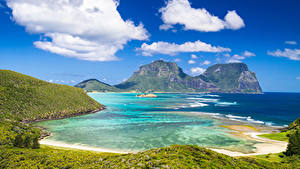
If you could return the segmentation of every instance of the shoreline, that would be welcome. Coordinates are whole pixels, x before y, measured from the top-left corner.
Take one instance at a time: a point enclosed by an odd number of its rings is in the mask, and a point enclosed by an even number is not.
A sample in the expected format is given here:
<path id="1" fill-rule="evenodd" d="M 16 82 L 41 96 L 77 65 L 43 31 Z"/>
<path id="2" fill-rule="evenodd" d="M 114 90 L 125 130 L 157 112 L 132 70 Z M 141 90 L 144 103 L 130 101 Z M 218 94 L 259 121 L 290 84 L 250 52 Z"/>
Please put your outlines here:
<path id="1" fill-rule="evenodd" d="M 263 155 L 276 153 L 280 153 L 285 151 L 287 147 L 288 143 L 288 142 L 279 141 L 275 140 L 268 139 L 257 136 L 263 134 L 268 134 L 264 132 L 246 132 L 248 133 L 243 133 L 244 135 L 245 136 L 253 140 L 261 142 L 262 143 L 256 143 L 255 146 L 256 149 L 254 153 L 245 153 L 223 149 L 217 149 L 211 148 L 213 151 L 234 157 L 252 156 L 259 155 Z"/>
<path id="2" fill-rule="evenodd" d="M 113 150 L 97 147 L 88 146 L 76 144 L 70 144 L 62 142 L 49 140 L 43 139 L 38 142 L 42 145 L 51 146 L 61 148 L 73 149 L 80 150 L 92 151 L 106 153 L 124 154 L 135 153 L 133 152 L 126 152 Z"/>
<path id="3" fill-rule="evenodd" d="M 27 120 L 21 122 L 23 123 L 30 123 L 32 124 L 45 121 L 56 120 L 64 119 L 68 118 L 81 116 L 91 114 L 93 114 L 106 109 L 106 106 L 102 105 L 102 107 L 95 110 L 91 110 L 86 112 L 81 112 L 68 115 L 66 115 L 62 117 L 49 117 L 44 119 L 32 120 Z"/>
<path id="4" fill-rule="evenodd" d="M 250 127 L 246 125 L 239 125 L 240 129 L 231 129 L 233 133 L 234 132 L 238 132 L 238 137 L 245 138 L 260 142 L 255 144 L 256 149 L 254 153 L 244 153 L 236 151 L 231 151 L 226 149 L 214 148 L 207 148 L 214 151 L 218 153 L 224 154 L 233 157 L 239 157 L 248 156 L 263 155 L 273 153 L 279 153 L 285 151 L 287 147 L 288 143 L 286 142 L 268 139 L 266 138 L 258 137 L 260 136 L 258 135 L 270 133 L 269 132 L 247 131 L 242 131 L 246 128 Z M 98 147 L 89 146 L 77 144 L 70 144 L 58 141 L 48 140 L 45 137 L 38 142 L 42 145 L 51 146 L 59 148 L 63 148 L 79 150 L 94 151 L 96 152 L 109 153 L 123 154 L 138 153 L 139 151 L 135 152 L 133 151 L 121 151 L 109 149 Z M 206 148 L 208 147 L 203 147 Z"/>
<path id="5" fill-rule="evenodd" d="M 248 156 L 263 155 L 273 153 L 279 153 L 285 151 L 288 143 L 279 141 L 262 138 L 258 137 L 258 135 L 262 134 L 266 134 L 257 132 L 255 133 L 247 133 L 249 137 L 258 141 L 263 141 L 265 142 L 255 144 L 256 150 L 257 148 L 256 152 L 252 153 L 244 153 L 236 151 L 232 151 L 224 149 L 215 148 L 211 148 L 203 147 L 212 150 L 218 153 L 224 154 L 233 157 L 239 157 Z M 99 147 L 95 147 L 76 144 L 70 144 L 62 142 L 43 139 L 39 141 L 41 145 L 52 146 L 52 147 L 63 148 L 79 150 L 93 151 L 96 152 L 108 153 L 123 154 L 138 153 L 139 152 L 122 151 L 107 149 Z"/>

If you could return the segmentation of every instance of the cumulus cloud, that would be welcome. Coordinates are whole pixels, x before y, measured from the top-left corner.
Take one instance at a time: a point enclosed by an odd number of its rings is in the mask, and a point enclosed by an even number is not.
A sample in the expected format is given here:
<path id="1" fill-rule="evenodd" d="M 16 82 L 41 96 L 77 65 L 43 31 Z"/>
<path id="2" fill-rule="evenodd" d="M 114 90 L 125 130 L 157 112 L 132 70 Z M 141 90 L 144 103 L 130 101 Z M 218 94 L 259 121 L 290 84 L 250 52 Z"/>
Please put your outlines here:
<path id="1" fill-rule="evenodd" d="M 144 40 L 148 38 L 148 33 L 144 28 L 143 24 L 136 25 L 130 20 L 123 20 L 117 9 L 119 3 L 115 0 L 20 0 L 7 0 L 8 7 L 12 9 L 13 18 L 16 23 L 25 27 L 28 32 L 42 35 L 43 36 L 42 40 L 34 42 L 34 44 L 37 48 L 68 57 L 72 57 L 83 60 L 96 61 L 107 61 L 118 60 L 115 54 L 119 49 L 120 51 L 129 40 Z"/>
<path id="2" fill-rule="evenodd" d="M 294 45 L 298 44 L 297 43 L 296 41 L 285 41 L 285 44 Z"/>
<path id="3" fill-rule="evenodd" d="M 184 30 L 193 30 L 207 32 L 214 32 L 219 31 L 223 29 L 231 29 L 236 30 L 246 26 L 245 25 L 243 19 L 233 10 L 228 12 L 223 20 L 218 17 L 211 14 L 204 8 L 200 9 L 192 8 L 190 2 L 187 0 L 169 0 L 165 6 L 158 11 L 163 15 L 161 17 L 164 23 L 164 24 L 160 26 L 160 30 L 167 30 L 171 28 L 177 24 L 184 25 Z"/>
<path id="4" fill-rule="evenodd" d="M 227 61 L 227 63 L 238 63 L 243 62 L 241 61 L 247 58 L 249 58 L 257 55 L 253 53 L 248 51 L 244 51 L 241 55 L 236 54 L 232 56 L 228 55 L 230 56 L 226 55 L 226 57 L 229 57 Z"/>
<path id="5" fill-rule="evenodd" d="M 188 64 L 194 64 L 197 63 L 193 60 L 190 60 L 189 59 Z"/>
<path id="6" fill-rule="evenodd" d="M 211 64 L 211 61 L 207 60 L 206 60 L 201 64 L 203 65 L 207 65 Z"/>
<path id="7" fill-rule="evenodd" d="M 204 42 L 197 40 L 199 41 L 191 42 L 186 42 L 182 44 L 178 44 L 166 42 L 158 41 L 160 42 L 155 42 L 149 45 L 145 43 L 139 48 L 136 50 L 141 51 L 143 52 L 141 53 L 145 56 L 151 56 L 156 53 L 161 54 L 171 55 L 175 55 L 179 53 L 188 52 L 211 52 L 216 53 L 225 52 L 229 52 L 232 50 L 231 49 L 218 46 L 213 46 Z"/>
<path id="8" fill-rule="evenodd" d="M 195 67 L 191 68 L 191 71 L 192 75 L 199 75 L 205 72 L 205 69 L 200 67 Z"/>
<path id="9" fill-rule="evenodd" d="M 182 60 L 178 58 L 177 58 L 173 60 L 175 61 L 173 62 L 180 62 Z"/>
<path id="10" fill-rule="evenodd" d="M 197 59 L 198 57 L 194 54 L 192 54 L 191 57 L 193 59 Z"/>
<path id="11" fill-rule="evenodd" d="M 300 49 L 284 49 L 284 51 L 282 51 L 278 49 L 275 51 L 268 51 L 267 54 L 272 56 L 279 57 L 283 57 L 287 58 L 291 60 L 294 60 L 299 61 L 300 59 Z"/>

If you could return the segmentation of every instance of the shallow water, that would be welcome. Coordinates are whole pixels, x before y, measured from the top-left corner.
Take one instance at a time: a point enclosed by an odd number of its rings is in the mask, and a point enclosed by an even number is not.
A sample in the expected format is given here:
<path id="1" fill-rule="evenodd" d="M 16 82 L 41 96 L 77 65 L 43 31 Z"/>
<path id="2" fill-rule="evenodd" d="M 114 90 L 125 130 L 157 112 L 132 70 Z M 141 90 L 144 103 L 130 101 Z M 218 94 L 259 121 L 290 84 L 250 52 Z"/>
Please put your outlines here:
<path id="1" fill-rule="evenodd" d="M 47 121 L 37 124 L 49 129 L 54 134 L 47 139 L 73 144 L 78 144 L 109 149 L 119 151 L 139 151 L 176 144 L 182 144 L 197 145 L 215 148 L 222 148 L 232 150 L 238 150 L 244 152 L 251 152 L 254 148 L 254 141 L 246 140 L 234 136 L 226 129 L 218 126 L 231 123 L 217 118 L 227 118 L 233 120 L 266 125 L 284 125 L 289 123 L 293 117 L 297 115 L 291 108 L 297 109 L 297 107 L 291 107 L 292 103 L 290 102 L 290 116 L 281 119 L 282 114 L 275 112 L 273 116 L 269 113 L 260 114 L 263 105 L 265 110 L 270 110 L 266 104 L 261 104 L 264 97 L 265 103 L 270 102 L 269 94 L 263 95 L 232 95 L 224 94 L 220 95 L 194 94 L 158 94 L 159 98 L 139 98 L 134 96 L 137 94 L 111 93 L 94 93 L 89 95 L 101 103 L 107 106 L 106 110 L 93 114 L 61 120 Z M 299 97 L 295 97 L 295 104 Z M 280 111 L 285 108 L 279 108 Z"/>

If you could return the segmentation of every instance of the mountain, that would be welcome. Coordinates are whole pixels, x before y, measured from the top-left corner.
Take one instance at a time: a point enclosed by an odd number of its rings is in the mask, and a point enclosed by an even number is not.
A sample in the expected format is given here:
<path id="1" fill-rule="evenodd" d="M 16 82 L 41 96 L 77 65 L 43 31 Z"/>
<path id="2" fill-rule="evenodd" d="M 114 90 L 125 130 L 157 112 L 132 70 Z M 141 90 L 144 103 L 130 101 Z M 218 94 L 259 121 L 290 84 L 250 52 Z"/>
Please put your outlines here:
<path id="1" fill-rule="evenodd" d="M 76 85 L 74 86 L 80 88 L 81 88 L 88 92 L 94 92 L 92 91 L 103 92 L 117 92 L 121 90 L 117 88 L 108 84 L 102 82 L 96 79 L 91 79 L 83 81 Z"/>
<path id="2" fill-rule="evenodd" d="M 150 64 L 145 65 L 140 67 L 140 69 L 133 74 L 128 80 L 116 86 L 118 88 L 125 90 L 135 90 L 143 92 L 145 91 L 168 92 L 197 92 L 213 91 L 217 89 L 217 87 L 204 77 L 198 76 L 200 77 L 192 77 L 184 73 L 180 67 L 175 63 L 162 61 L 161 59 Z"/>
<path id="3" fill-rule="evenodd" d="M 249 70 L 247 65 L 243 63 L 230 63 L 228 64 L 217 64 L 210 67 L 204 72 L 203 76 L 207 77 L 210 81 L 214 83 L 217 87 L 221 89 L 222 92 L 239 93 L 261 93 L 262 91 L 258 81 L 255 74 Z"/>
<path id="4" fill-rule="evenodd" d="M 176 63 L 170 62 L 166 62 L 162 60 L 158 60 L 146 65 L 141 66 L 129 79 L 120 84 L 113 86 L 122 91 L 152 92 L 205 92 L 228 93 L 263 93 L 255 74 L 249 70 L 246 64 L 242 63 L 217 64 L 210 67 L 201 75 L 194 77 L 190 76 L 183 71 Z M 115 91 L 115 89 L 110 89 L 111 86 L 106 84 L 105 86 L 106 91 Z M 78 85 L 75 86 L 80 87 L 88 91 L 88 90 L 83 87 L 88 82 L 81 82 L 82 86 Z M 103 83 L 100 82 L 102 87 Z"/>
<path id="5" fill-rule="evenodd" d="M 184 73 L 180 67 L 175 63 L 159 60 L 146 65 L 140 67 L 140 69 L 136 72 L 126 81 L 116 86 L 118 88 L 125 90 L 151 91 L 166 92 L 215 92 L 238 93 L 260 93 L 262 92 L 258 81 L 256 77 L 255 73 L 249 71 L 247 65 L 242 63 L 217 64 L 212 66 L 208 68 L 204 74 L 194 77 L 192 77 Z"/>

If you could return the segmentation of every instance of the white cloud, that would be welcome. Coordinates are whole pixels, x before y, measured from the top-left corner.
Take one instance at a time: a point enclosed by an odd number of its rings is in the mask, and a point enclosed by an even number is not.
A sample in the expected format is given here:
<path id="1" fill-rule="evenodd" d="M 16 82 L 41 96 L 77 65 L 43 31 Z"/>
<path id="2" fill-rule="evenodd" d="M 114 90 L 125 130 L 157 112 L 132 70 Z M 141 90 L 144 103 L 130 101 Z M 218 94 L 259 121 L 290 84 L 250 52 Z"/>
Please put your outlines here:
<path id="1" fill-rule="evenodd" d="M 191 68 L 191 73 L 194 75 L 199 75 L 205 72 L 205 69 L 200 67 L 193 67 L 195 68 Z"/>
<path id="2" fill-rule="evenodd" d="M 198 40 L 199 41 L 191 42 L 186 42 L 182 44 L 178 44 L 165 42 L 159 41 L 160 42 L 155 42 L 149 45 L 145 43 L 139 48 L 136 50 L 141 51 L 143 52 L 141 53 L 145 56 L 151 56 L 156 53 L 161 54 L 171 55 L 175 55 L 179 53 L 186 52 L 211 52 L 216 53 L 225 52 L 229 52 L 232 50 L 231 49 L 218 46 L 213 46 L 210 44 L 205 43 Z"/>
<path id="3" fill-rule="evenodd" d="M 232 58 L 228 60 L 227 59 L 227 63 L 241 63 L 241 60 L 236 59 Z"/>
<path id="4" fill-rule="evenodd" d="M 297 43 L 296 41 L 285 41 L 285 44 L 294 45 L 298 44 Z"/>
<path id="5" fill-rule="evenodd" d="M 176 62 L 180 62 L 182 60 L 178 58 L 177 58 L 173 61 Z"/>
<path id="6" fill-rule="evenodd" d="M 119 49 L 120 51 L 129 40 L 144 40 L 148 38 L 148 34 L 142 24 L 136 25 L 130 20 L 124 21 L 117 10 L 119 2 L 115 0 L 20 0 L 7 0 L 7 4 L 12 10 L 13 19 L 16 23 L 25 27 L 28 32 L 33 33 L 40 34 L 43 36 L 42 40 L 34 42 L 34 44 L 37 48 L 68 57 L 72 57 L 83 60 L 96 61 L 107 61 L 118 60 L 115 54 Z"/>
<path id="7" fill-rule="evenodd" d="M 208 60 L 206 60 L 201 64 L 204 65 L 208 65 L 212 63 Z"/>
<path id="8" fill-rule="evenodd" d="M 300 80 L 300 77 L 296 77 L 297 80 Z"/>
<path id="9" fill-rule="evenodd" d="M 284 49 L 284 51 L 282 51 L 278 49 L 277 50 L 272 52 L 270 51 L 267 52 L 267 54 L 272 56 L 279 57 L 285 57 L 290 59 L 291 60 L 295 60 L 299 61 L 300 59 L 300 49 Z"/>
<path id="10" fill-rule="evenodd" d="M 245 51 L 242 55 L 246 57 L 250 57 L 255 56 L 257 55 L 253 53 L 248 51 Z"/>
<path id="11" fill-rule="evenodd" d="M 165 6 L 158 11 L 163 15 L 161 17 L 164 23 L 160 28 L 163 30 L 171 29 L 176 24 L 184 25 L 184 30 L 192 30 L 208 32 L 214 32 L 219 31 L 223 29 L 232 29 L 234 30 L 239 29 L 245 26 L 243 19 L 234 11 L 228 11 L 227 15 L 226 15 L 224 20 L 221 19 L 209 13 L 206 9 L 202 8 L 203 9 L 198 9 L 192 8 L 190 2 L 187 0 L 169 0 Z"/>
<path id="12" fill-rule="evenodd" d="M 224 23 L 226 28 L 229 29 L 237 30 L 245 26 L 243 19 L 235 12 L 237 11 L 228 11 L 227 15 L 225 17 L 225 23 Z"/>
<path id="13" fill-rule="evenodd" d="M 162 24 L 164 25 L 160 25 L 159 29 L 162 30 L 168 30 L 174 27 L 172 25 Z"/>
<path id="14" fill-rule="evenodd" d="M 249 58 L 257 55 L 253 53 L 248 51 L 244 51 L 241 55 L 236 54 L 232 56 L 228 55 L 225 56 L 228 57 L 229 57 L 227 61 L 227 63 L 238 63 L 243 62 L 241 61 L 247 58 Z"/>
<path id="15" fill-rule="evenodd" d="M 188 64 L 194 64 L 197 63 L 193 60 L 190 60 L 189 59 Z"/>
<path id="16" fill-rule="evenodd" d="M 198 57 L 194 54 L 192 54 L 191 57 L 193 59 L 197 59 Z"/>

